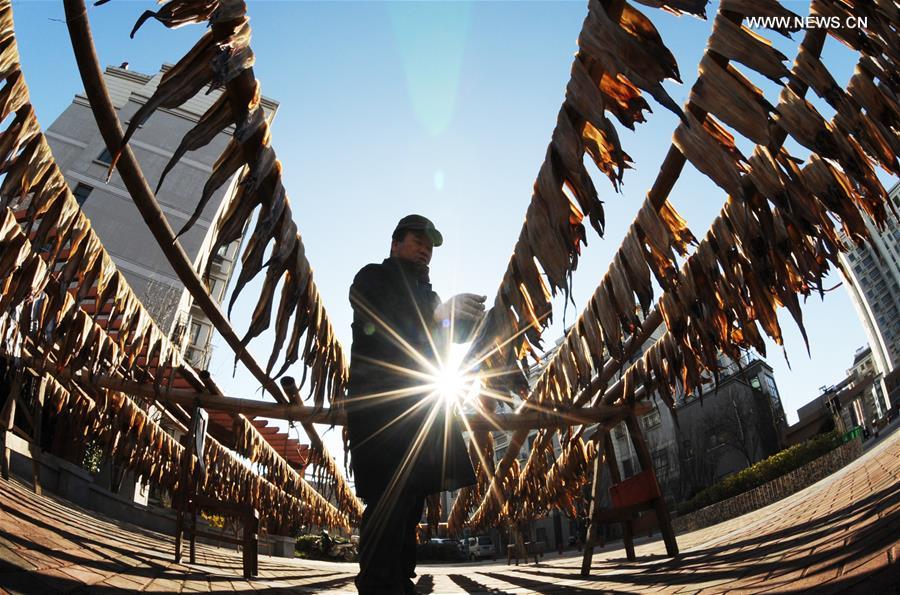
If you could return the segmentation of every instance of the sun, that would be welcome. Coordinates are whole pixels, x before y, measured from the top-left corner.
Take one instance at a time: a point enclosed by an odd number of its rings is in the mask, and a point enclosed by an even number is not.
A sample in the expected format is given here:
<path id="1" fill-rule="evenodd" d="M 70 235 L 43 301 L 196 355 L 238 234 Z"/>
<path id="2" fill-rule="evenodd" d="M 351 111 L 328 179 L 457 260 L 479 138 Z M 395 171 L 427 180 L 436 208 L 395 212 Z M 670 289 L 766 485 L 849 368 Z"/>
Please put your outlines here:
<path id="1" fill-rule="evenodd" d="M 437 369 L 433 379 L 435 393 L 439 399 L 449 406 L 455 403 L 467 402 L 477 395 L 480 389 L 480 382 L 477 375 L 463 368 L 463 360 L 468 350 L 468 345 L 459 345 L 453 344 L 446 359 Z"/>
<path id="2" fill-rule="evenodd" d="M 439 397 L 446 402 L 453 402 L 460 399 L 466 391 L 467 387 L 466 378 L 460 369 L 448 366 L 441 368 L 435 378 L 436 390 Z"/>

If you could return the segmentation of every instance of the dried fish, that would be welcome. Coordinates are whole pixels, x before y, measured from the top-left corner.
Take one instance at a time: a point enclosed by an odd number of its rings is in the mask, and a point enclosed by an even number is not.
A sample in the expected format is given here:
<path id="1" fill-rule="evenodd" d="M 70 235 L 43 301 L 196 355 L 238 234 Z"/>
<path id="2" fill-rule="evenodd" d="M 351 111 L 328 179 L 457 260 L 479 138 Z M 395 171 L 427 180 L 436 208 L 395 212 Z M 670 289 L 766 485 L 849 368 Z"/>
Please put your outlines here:
<path id="1" fill-rule="evenodd" d="M 612 21 L 598 0 L 592 0 L 589 4 L 589 15 L 579 40 L 579 46 L 613 76 L 622 75 L 636 86 L 649 93 L 662 105 L 677 115 L 684 117 L 680 108 L 660 84 L 666 77 L 681 83 L 680 75 L 674 59 L 655 31 L 643 15 L 634 9 L 627 11 L 631 31 Z"/>
<path id="2" fill-rule="evenodd" d="M 743 169 L 735 157 L 736 148 L 731 137 L 721 129 L 709 115 L 702 124 L 690 113 L 686 113 L 687 123 L 680 123 L 673 136 L 673 143 L 696 168 L 711 179 L 731 196 L 742 196 L 740 177 Z"/>
<path id="3" fill-rule="evenodd" d="M 216 101 L 204 114 L 197 123 L 182 139 L 179 145 L 160 175 L 156 190 L 158 194 L 166 176 L 179 161 L 186 152 L 196 150 L 205 146 L 218 134 L 226 129 L 234 120 L 230 105 L 230 96 L 227 91 L 222 93 Z"/>
<path id="4" fill-rule="evenodd" d="M 219 0 L 195 0 L 191 1 L 171 1 L 166 4 L 157 12 L 147 10 L 139 17 L 129 36 L 133 39 L 137 31 L 149 18 L 154 18 L 168 28 L 173 29 L 189 24 L 207 21 L 219 4 Z"/>
<path id="5" fill-rule="evenodd" d="M 240 144 L 232 138 L 229 144 L 214 164 L 212 173 L 205 184 L 198 204 L 191 216 L 176 236 L 176 238 L 184 234 L 199 218 L 212 195 L 245 164 Z"/>
<path id="6" fill-rule="evenodd" d="M 720 14 L 714 21 L 714 29 L 709 44 L 709 50 L 714 52 L 729 60 L 738 62 L 763 75 L 777 84 L 782 84 L 786 81 L 793 80 L 794 76 L 783 63 L 788 58 L 772 46 L 769 41 L 748 28 L 743 26 Z"/>
<path id="7" fill-rule="evenodd" d="M 121 146 L 117 148 L 112 156 L 108 172 L 111 174 L 130 139 L 140 126 L 144 124 L 157 108 L 176 108 L 195 95 L 211 82 L 212 78 L 210 63 L 216 52 L 216 45 L 211 31 L 206 33 L 184 57 L 174 66 L 164 73 L 157 88 L 149 99 L 133 115 L 122 140 Z"/>
<path id="8" fill-rule="evenodd" d="M 769 143 L 768 124 L 768 112 L 774 111 L 774 107 L 766 100 L 761 91 L 732 66 L 727 64 L 723 67 L 707 53 L 700 62 L 700 75 L 691 92 L 691 101 L 704 110 L 714 115 L 737 130 L 741 134 L 757 144 L 765 145 Z"/>
<path id="9" fill-rule="evenodd" d="M 726 12 L 736 13 L 744 17 L 776 17 L 766 21 L 766 28 L 776 31 L 789 38 L 789 33 L 800 30 L 803 20 L 796 14 L 786 8 L 776 0 L 722 0 L 720 7 L 720 14 Z"/>

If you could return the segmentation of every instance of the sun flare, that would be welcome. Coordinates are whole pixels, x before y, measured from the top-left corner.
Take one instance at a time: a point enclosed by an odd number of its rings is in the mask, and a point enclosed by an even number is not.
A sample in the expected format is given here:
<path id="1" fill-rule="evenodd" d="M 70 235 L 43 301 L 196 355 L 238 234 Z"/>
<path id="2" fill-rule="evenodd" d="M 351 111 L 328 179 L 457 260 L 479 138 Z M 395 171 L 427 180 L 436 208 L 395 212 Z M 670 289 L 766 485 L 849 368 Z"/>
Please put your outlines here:
<path id="1" fill-rule="evenodd" d="M 457 403 L 467 402 L 477 395 L 480 388 L 480 382 L 476 374 L 463 368 L 463 359 L 468 350 L 468 345 L 453 345 L 447 358 L 437 370 L 434 377 L 434 387 L 437 397 L 442 400 L 445 404 L 450 405 Z"/>

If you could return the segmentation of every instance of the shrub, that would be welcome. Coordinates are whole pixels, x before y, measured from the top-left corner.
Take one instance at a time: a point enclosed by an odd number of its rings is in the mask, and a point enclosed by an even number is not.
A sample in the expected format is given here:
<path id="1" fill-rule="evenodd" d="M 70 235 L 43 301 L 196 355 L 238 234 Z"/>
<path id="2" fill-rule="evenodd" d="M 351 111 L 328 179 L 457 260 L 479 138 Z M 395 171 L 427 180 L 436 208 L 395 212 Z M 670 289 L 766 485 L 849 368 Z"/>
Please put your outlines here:
<path id="1" fill-rule="evenodd" d="M 225 524 L 225 517 L 221 515 L 210 513 L 203 511 L 201 514 L 201 518 L 205 519 L 209 524 L 212 527 L 222 530 L 224 530 Z"/>
<path id="2" fill-rule="evenodd" d="M 306 534 L 298 537 L 296 543 L 295 550 L 298 554 L 302 554 L 304 558 L 310 557 L 311 553 L 315 558 L 315 554 L 321 554 L 321 549 L 319 543 L 320 535 Z"/>
<path id="3" fill-rule="evenodd" d="M 836 430 L 816 436 L 800 444 L 787 448 L 732 475 L 698 493 L 695 497 L 678 505 L 678 514 L 683 515 L 748 491 L 775 479 L 808 463 L 834 449 L 842 443 L 842 436 Z"/>

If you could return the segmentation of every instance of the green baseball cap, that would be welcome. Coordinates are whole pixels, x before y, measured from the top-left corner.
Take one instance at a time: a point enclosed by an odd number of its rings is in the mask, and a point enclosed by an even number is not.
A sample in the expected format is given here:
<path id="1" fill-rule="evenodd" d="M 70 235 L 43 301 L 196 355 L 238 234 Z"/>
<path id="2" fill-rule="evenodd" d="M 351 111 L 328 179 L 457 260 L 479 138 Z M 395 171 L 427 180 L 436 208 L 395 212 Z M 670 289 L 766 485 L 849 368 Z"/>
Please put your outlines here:
<path id="1" fill-rule="evenodd" d="M 430 220 L 423 216 L 416 214 L 412 214 L 404 217 L 399 221 L 395 229 L 394 233 L 403 230 L 422 231 L 431 239 L 435 247 L 441 246 L 443 242 L 442 234 L 438 231 Z"/>

